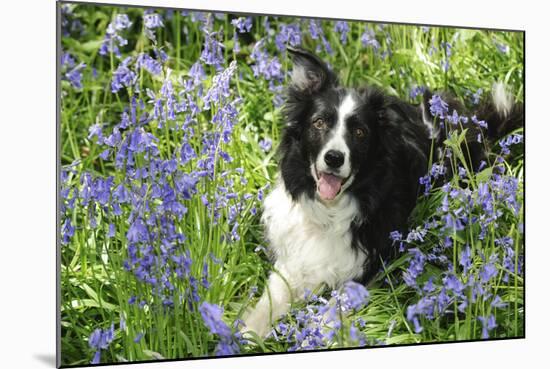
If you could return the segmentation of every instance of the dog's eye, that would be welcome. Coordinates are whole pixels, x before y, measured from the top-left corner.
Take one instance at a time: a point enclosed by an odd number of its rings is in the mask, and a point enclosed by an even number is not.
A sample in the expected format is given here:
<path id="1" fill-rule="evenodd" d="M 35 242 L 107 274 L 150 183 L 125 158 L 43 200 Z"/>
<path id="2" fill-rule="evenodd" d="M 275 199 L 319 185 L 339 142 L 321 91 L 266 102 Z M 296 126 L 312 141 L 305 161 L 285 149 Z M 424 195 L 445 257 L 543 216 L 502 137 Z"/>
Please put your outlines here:
<path id="1" fill-rule="evenodd" d="M 365 132 L 364 130 L 360 128 L 356 128 L 355 131 L 355 133 L 356 137 L 361 138 L 365 136 Z"/>
<path id="2" fill-rule="evenodd" d="M 321 130 L 322 130 L 326 129 L 327 125 L 325 121 L 321 118 L 317 118 L 313 123 L 313 125 L 316 129 Z"/>

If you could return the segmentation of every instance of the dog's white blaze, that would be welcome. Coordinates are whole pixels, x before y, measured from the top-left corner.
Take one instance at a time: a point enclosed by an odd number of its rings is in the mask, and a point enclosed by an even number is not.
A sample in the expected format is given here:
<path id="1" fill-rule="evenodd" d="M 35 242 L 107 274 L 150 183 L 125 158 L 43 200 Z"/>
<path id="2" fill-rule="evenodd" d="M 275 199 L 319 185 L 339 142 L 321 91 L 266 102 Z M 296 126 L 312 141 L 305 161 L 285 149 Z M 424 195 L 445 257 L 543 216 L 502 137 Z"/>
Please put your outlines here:
<path id="1" fill-rule="evenodd" d="M 341 103 L 338 109 L 338 118 L 336 126 L 331 137 L 327 142 L 321 151 L 316 161 L 317 163 L 317 169 L 321 171 L 328 171 L 328 168 L 324 160 L 325 154 L 330 150 L 334 150 L 342 152 L 344 155 L 344 164 L 339 169 L 338 175 L 345 178 L 351 175 L 351 171 L 350 150 L 346 142 L 345 137 L 347 132 L 347 128 L 345 122 L 346 118 L 353 113 L 357 105 L 357 104 L 352 94 L 347 94 Z"/>
<path id="2" fill-rule="evenodd" d="M 324 282 L 334 289 L 347 281 L 360 276 L 366 256 L 363 252 L 357 251 L 351 248 L 352 238 L 350 226 L 352 221 L 359 213 L 358 203 L 354 198 L 346 193 L 342 194 L 338 201 L 330 206 L 303 195 L 299 201 L 294 202 L 280 179 L 275 188 L 265 199 L 262 220 L 265 226 L 269 246 L 275 257 L 274 269 L 278 272 L 271 272 L 266 289 L 255 308 L 248 312 L 244 318 L 245 326 L 242 331 L 252 330 L 262 337 L 268 333 L 272 322 L 288 311 L 291 302 L 303 299 L 306 289 L 313 290 Z"/>

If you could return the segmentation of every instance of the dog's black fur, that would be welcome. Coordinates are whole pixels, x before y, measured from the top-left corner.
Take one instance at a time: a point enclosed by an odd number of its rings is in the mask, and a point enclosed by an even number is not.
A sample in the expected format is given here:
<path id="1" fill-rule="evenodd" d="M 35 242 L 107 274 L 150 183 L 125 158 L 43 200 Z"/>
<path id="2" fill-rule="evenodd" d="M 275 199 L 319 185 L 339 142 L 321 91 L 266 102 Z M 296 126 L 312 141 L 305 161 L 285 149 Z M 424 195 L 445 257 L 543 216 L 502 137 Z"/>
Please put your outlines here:
<path id="1" fill-rule="evenodd" d="M 347 122 L 349 132 L 346 141 L 351 153 L 351 164 L 356 177 L 347 190 L 359 202 L 360 214 L 352 221 L 353 247 L 360 249 L 368 255 L 359 282 L 366 283 L 380 270 L 381 260 L 387 260 L 394 256 L 395 248 L 391 246 L 390 232 L 395 230 L 406 231 L 408 219 L 416 203 L 419 193 L 419 178 L 427 173 L 431 149 L 436 160 L 437 148 L 442 148 L 447 135 L 444 128 L 431 140 L 425 118 L 433 119 L 428 107 L 432 92 L 426 91 L 422 105 L 414 105 L 396 97 L 390 96 L 377 88 L 367 86 L 353 90 L 360 102 L 360 106 Z M 286 124 L 279 149 L 281 174 L 286 188 L 295 201 L 304 194 L 312 199 L 315 195 L 316 184 L 309 167 L 326 139 L 325 134 L 311 125 L 320 113 L 329 126 L 334 125 L 334 109 L 350 90 L 341 86 L 336 75 L 318 57 L 300 49 L 289 49 L 296 67 L 302 68 L 302 83 L 291 83 L 288 88 L 285 109 Z M 465 147 L 471 156 L 470 169 L 476 170 L 482 160 L 488 160 L 485 147 L 476 140 L 480 132 L 491 142 L 523 125 L 523 106 L 515 102 L 506 113 L 499 110 L 489 98 L 473 111 L 467 112 L 463 104 L 449 94 L 441 94 L 442 98 L 449 104 L 449 113 L 455 110 L 460 114 L 470 117 L 474 115 L 488 123 L 488 130 L 470 122 L 464 126 L 468 128 Z M 363 133 L 360 138 L 352 133 L 360 129 Z"/>

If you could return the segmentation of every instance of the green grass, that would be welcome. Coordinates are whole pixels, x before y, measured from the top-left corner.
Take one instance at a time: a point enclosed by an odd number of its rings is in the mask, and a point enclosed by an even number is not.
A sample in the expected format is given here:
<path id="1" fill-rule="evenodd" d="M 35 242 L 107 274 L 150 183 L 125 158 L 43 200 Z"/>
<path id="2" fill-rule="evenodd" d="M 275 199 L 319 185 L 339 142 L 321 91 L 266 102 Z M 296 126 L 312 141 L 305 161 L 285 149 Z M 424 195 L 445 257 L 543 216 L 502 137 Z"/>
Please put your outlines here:
<path id="1" fill-rule="evenodd" d="M 180 218 L 170 214 L 176 232 L 186 236 L 185 241 L 172 244 L 177 255 L 188 253 L 192 261 L 189 274 L 198 279 L 199 302 L 190 302 L 185 292 L 193 289 L 189 278 L 176 278 L 174 261 L 169 261 L 160 270 L 170 276 L 173 292 L 157 294 L 151 284 L 140 281 L 123 266 L 128 257 L 129 216 L 136 207 L 124 202 L 118 216 L 108 204 L 105 208 L 78 200 L 62 214 L 62 224 L 69 218 L 76 229 L 70 241 L 61 247 L 61 346 L 63 365 L 88 365 L 95 352 L 87 343 L 95 328 L 107 329 L 113 322 L 116 327 L 114 340 L 101 354 L 102 362 L 213 356 L 219 338 L 210 333 L 197 309 L 203 300 L 224 307 L 224 319 L 230 326 L 262 291 L 271 266 L 261 246 L 266 246 L 260 222 L 261 204 L 257 192 L 274 183 L 277 165 L 274 153 L 284 124 L 280 107 L 275 103 L 278 92 L 272 91 L 264 77 L 254 77 L 252 53 L 255 42 L 265 37 L 269 57 L 279 57 L 284 73 L 291 67 L 289 59 L 275 47 L 274 36 L 265 29 L 263 17 L 253 17 L 252 31 L 240 38 L 240 52 L 234 52 L 233 28 L 228 17 L 213 21 L 224 47 L 224 69 L 235 59 L 238 71 L 232 78 L 230 100 L 241 97 L 229 142 L 216 146 L 214 175 L 201 178 L 191 199 L 179 199 L 188 211 Z M 144 34 L 143 9 L 85 5 L 65 5 L 66 30 L 79 19 L 83 31 L 77 27 L 61 37 L 61 49 L 87 65 L 82 71 L 82 88 L 75 88 L 66 77 L 71 68 L 61 67 L 61 163 L 70 172 L 62 188 L 84 190 L 80 175 L 90 173 L 93 178 L 113 177 L 112 191 L 119 184 L 141 186 L 152 210 L 162 205 L 161 199 L 152 197 L 152 180 L 129 179 L 124 168 L 115 168 L 112 154 L 106 161 L 99 156 L 107 147 L 88 137 L 90 126 L 100 122 L 107 137 L 130 105 L 131 95 L 143 100 L 144 106 L 137 106 L 138 115 L 154 112 L 147 89 L 158 98 L 169 68 L 176 93 L 184 89 L 176 81 L 188 78 L 190 68 L 200 57 L 205 36 L 191 16 L 161 11 L 165 26 L 155 30 L 155 43 Z M 275 34 L 279 25 L 301 22 L 303 48 L 313 50 L 321 44 L 320 57 L 330 63 L 345 85 L 354 86 L 366 83 L 379 86 L 389 93 L 407 99 L 413 85 L 451 91 L 471 105 L 469 95 L 480 89 L 486 97 L 495 81 L 505 81 L 518 100 L 523 100 L 523 35 L 519 33 L 410 26 L 351 23 L 346 45 L 341 43 L 333 21 L 321 21 L 326 36 L 334 51 L 331 55 L 324 50 L 321 41 L 310 38 L 308 21 L 285 17 L 269 18 Z M 523 271 L 518 270 L 523 252 L 523 234 L 518 228 L 522 223 L 523 206 L 518 214 L 495 201 L 504 215 L 489 226 L 489 235 L 479 241 L 479 226 L 474 223 L 463 231 L 450 235 L 454 246 L 446 251 L 457 271 L 461 269 L 458 260 L 467 242 L 475 250 L 472 278 L 477 278 L 489 255 L 503 253 L 494 240 L 509 235 L 513 240 L 515 273 L 504 283 L 505 269 L 497 262 L 498 275 L 486 285 L 507 304 L 505 308 L 493 308 L 480 297 L 460 314 L 455 303 L 452 314 L 441 314 L 432 319 L 422 318 L 423 331 L 416 333 L 412 322 L 407 319 L 407 307 L 418 302 L 419 295 L 400 278 L 409 262 L 406 252 L 391 264 L 369 287 L 369 305 L 343 319 L 345 328 L 361 317 L 367 323 L 361 329 L 370 344 L 404 344 L 481 338 L 481 324 L 477 317 L 495 314 L 498 327 L 490 332 L 490 338 L 523 337 Z M 211 123 L 221 104 L 207 111 L 198 97 L 200 111 L 192 117 L 193 137 L 182 126 L 190 112 L 181 112 L 163 124 L 154 119 L 142 126 L 157 138 L 158 160 L 168 160 L 177 156 L 185 138 L 198 154 L 203 147 L 202 134 L 224 128 Z M 169 56 L 158 77 L 140 68 L 136 85 L 111 93 L 112 74 L 125 57 L 153 51 L 156 46 Z M 109 24 L 119 12 L 128 14 L 133 26 L 120 32 L 129 43 L 120 47 L 122 58 L 98 53 Z M 437 216 L 443 193 L 437 188 L 427 197 L 422 197 L 411 219 L 411 229 Z M 523 204 L 523 159 L 520 152 L 505 160 L 505 174 L 518 180 L 517 202 Z M 271 338 L 254 345 L 242 345 L 242 353 L 286 352 L 293 344 Z M 212 203 L 221 186 L 226 186 L 238 196 L 219 207 L 219 220 L 213 221 L 214 209 L 203 206 L 202 194 Z M 453 176 L 452 187 L 476 189 L 489 178 L 486 171 L 479 174 L 468 173 L 466 181 Z M 166 176 L 168 185 L 174 186 L 180 174 L 195 172 L 202 155 L 185 164 L 178 161 L 176 171 Z M 419 281 L 442 280 L 442 268 L 429 262 Z M 374 32 L 381 47 L 362 46 L 361 38 L 366 25 Z M 231 240 L 231 206 L 242 207 L 237 218 L 239 239 Z M 205 65 L 204 91 L 208 90 L 217 71 L 213 66 Z M 435 233 L 416 246 L 427 252 L 440 241 Z M 463 157 L 457 137 L 449 142 L 456 165 Z M 357 345 L 342 329 L 342 336 L 332 347 Z M 151 157 L 139 152 L 135 157 L 137 167 L 151 165 Z M 150 243 L 152 254 L 161 257 L 164 245 L 156 239 Z M 271 138 L 274 148 L 265 153 L 259 146 L 260 139 Z M 209 288 L 200 285 L 205 262 L 208 269 Z M 221 160 L 219 150 L 227 151 L 233 161 Z M 509 45 L 508 53 L 499 52 L 495 43 Z M 108 237 L 109 223 L 117 229 L 114 237 Z M 450 57 L 445 54 L 444 42 L 452 44 Z M 295 316 L 289 315 L 285 321 L 295 325 Z M 253 299 L 249 295 L 254 286 L 258 291 Z M 138 296 L 137 303 L 129 304 L 131 296 Z M 73 191 L 62 202 L 68 206 Z M 164 229 L 160 224 L 151 224 L 151 229 Z M 121 319 L 125 321 L 126 329 L 117 327 Z M 133 341 L 139 333 L 144 335 L 139 342 Z M 448 58 L 448 72 L 441 67 Z M 123 138 L 129 135 L 130 128 L 122 131 Z M 167 298 L 174 306 L 162 306 Z M 303 310 L 305 302 L 293 307 Z"/>

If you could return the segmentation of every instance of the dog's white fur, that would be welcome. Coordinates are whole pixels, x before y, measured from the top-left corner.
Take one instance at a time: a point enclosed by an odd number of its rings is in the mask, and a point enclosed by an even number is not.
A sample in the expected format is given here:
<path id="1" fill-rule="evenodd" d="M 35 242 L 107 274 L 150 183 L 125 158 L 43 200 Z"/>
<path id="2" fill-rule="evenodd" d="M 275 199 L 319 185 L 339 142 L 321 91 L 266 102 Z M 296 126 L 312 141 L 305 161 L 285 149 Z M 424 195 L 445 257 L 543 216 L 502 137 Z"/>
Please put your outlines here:
<path id="1" fill-rule="evenodd" d="M 350 151 L 346 141 L 347 129 L 346 118 L 353 113 L 357 106 L 357 102 L 352 94 L 348 93 L 342 101 L 338 109 L 338 119 L 332 135 L 318 155 L 316 161 L 316 167 L 319 172 L 332 172 L 343 178 L 348 178 L 351 174 L 351 168 Z M 326 153 L 331 150 L 339 151 L 344 154 L 344 162 L 342 166 L 336 170 L 329 168 L 326 164 L 324 160 Z"/>
<path id="2" fill-rule="evenodd" d="M 493 103 L 497 111 L 501 116 L 506 117 L 510 112 L 512 108 L 514 99 L 512 94 L 508 91 L 505 84 L 501 82 L 498 82 L 493 85 L 492 94 Z"/>
<path id="3" fill-rule="evenodd" d="M 350 227 L 351 222 L 358 212 L 358 203 L 349 195 L 344 193 L 329 204 L 303 196 L 298 201 L 294 201 L 286 190 L 283 181 L 279 179 L 275 188 L 265 199 L 262 220 L 266 229 L 266 235 L 270 242 L 270 247 L 275 257 L 274 271 L 270 274 L 265 291 L 254 309 L 245 315 L 243 331 L 253 331 L 261 337 L 269 333 L 272 323 L 288 310 L 292 301 L 303 299 L 306 289 L 311 290 L 324 283 L 333 288 L 361 275 L 363 262 L 367 256 L 351 247 L 352 237 Z"/>

